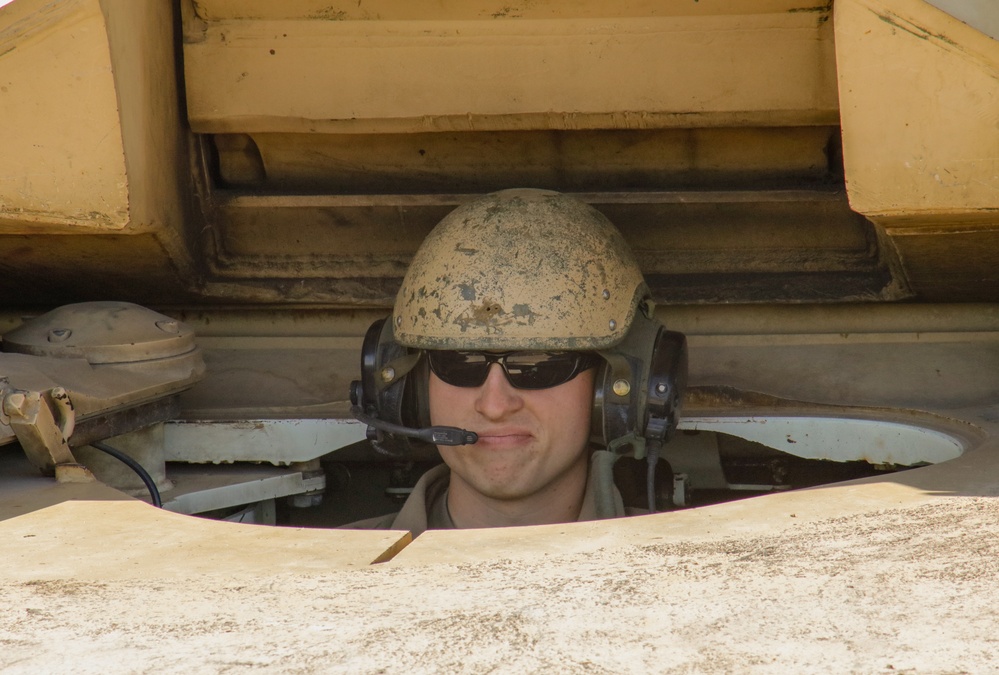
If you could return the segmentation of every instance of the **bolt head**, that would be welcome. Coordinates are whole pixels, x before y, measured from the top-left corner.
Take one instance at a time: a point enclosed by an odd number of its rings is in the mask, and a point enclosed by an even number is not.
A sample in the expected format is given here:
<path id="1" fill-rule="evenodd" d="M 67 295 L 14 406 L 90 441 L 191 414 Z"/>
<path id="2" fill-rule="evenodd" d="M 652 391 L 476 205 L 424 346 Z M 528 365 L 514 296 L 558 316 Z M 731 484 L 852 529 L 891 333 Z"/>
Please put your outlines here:
<path id="1" fill-rule="evenodd" d="M 57 328 L 49 331 L 47 338 L 48 341 L 53 343 L 62 342 L 68 339 L 72 334 L 72 329 Z"/>
<path id="2" fill-rule="evenodd" d="M 630 384 L 627 380 L 619 379 L 614 382 L 612 386 L 612 390 L 616 395 L 621 397 L 626 396 L 630 393 Z"/>
<path id="3" fill-rule="evenodd" d="M 17 416 L 21 415 L 27 399 L 23 393 L 14 392 L 7 395 L 3 401 L 3 408 L 6 415 Z"/>

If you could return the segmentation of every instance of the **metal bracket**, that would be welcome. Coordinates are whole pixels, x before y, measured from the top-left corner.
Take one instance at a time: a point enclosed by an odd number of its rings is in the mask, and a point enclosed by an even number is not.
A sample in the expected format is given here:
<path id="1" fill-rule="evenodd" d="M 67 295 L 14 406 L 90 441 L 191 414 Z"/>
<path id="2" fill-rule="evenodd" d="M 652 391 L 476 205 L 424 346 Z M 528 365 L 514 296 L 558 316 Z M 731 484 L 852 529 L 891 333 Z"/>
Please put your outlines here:
<path id="1" fill-rule="evenodd" d="M 58 465 L 77 464 L 67 441 L 75 426 L 75 411 L 65 388 L 56 387 L 44 392 L 13 389 L 0 392 L 2 396 L 2 410 L 29 460 L 46 475 L 54 475 Z"/>

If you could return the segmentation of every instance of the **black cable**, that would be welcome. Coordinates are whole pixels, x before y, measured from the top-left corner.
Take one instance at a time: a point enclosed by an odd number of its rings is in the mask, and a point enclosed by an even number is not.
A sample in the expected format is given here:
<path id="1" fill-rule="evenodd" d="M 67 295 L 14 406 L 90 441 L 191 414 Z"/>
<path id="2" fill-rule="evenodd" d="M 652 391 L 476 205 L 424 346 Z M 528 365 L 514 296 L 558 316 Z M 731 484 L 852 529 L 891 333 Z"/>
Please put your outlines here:
<path id="1" fill-rule="evenodd" d="M 656 472 L 662 443 L 659 441 L 650 441 L 647 445 L 647 497 L 649 513 L 657 513 L 656 484 Z"/>
<path id="2" fill-rule="evenodd" d="M 120 451 L 102 442 L 91 442 L 89 445 L 121 461 L 134 471 L 141 479 L 147 488 L 151 497 L 152 503 L 155 507 L 162 508 L 162 503 L 160 495 L 154 481 L 150 475 L 135 459 Z"/>

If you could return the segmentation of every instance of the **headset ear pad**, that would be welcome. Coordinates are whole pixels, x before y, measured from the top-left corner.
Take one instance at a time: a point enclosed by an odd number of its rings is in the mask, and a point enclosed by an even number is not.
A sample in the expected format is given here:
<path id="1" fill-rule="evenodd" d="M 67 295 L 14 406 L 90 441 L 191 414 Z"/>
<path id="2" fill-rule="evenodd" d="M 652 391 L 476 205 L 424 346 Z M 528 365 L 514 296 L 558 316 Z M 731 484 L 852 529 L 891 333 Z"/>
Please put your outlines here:
<path id="1" fill-rule="evenodd" d="M 365 414 L 392 423 L 401 423 L 401 387 L 383 387 L 381 373 L 386 365 L 405 353 L 404 349 L 391 340 L 391 330 L 388 331 L 389 340 L 386 344 L 386 319 L 381 319 L 373 323 L 366 332 L 361 349 L 361 379 L 358 386 L 352 388 L 351 397 L 354 404 L 360 406 Z"/>
<path id="2" fill-rule="evenodd" d="M 419 352 L 400 345 L 394 339 L 391 322 L 383 319 L 374 322 L 368 330 L 363 341 L 361 356 L 361 379 L 358 386 L 352 387 L 351 397 L 354 404 L 360 406 L 365 414 L 392 424 L 418 428 L 429 426 L 429 415 L 427 377 L 428 372 L 427 361 Z M 410 439 L 390 435 L 383 443 L 388 450 L 405 451 L 410 448 Z M 396 373 L 387 384 L 385 375 L 389 372 Z"/>
<path id="3" fill-rule="evenodd" d="M 424 353 L 417 363 L 406 377 L 405 390 L 403 394 L 402 409 L 402 422 L 404 426 L 423 428 L 431 425 L 429 406 L 429 363 Z"/>
<path id="4" fill-rule="evenodd" d="M 599 446 L 621 453 L 627 444 L 633 447 L 637 456 L 644 456 L 644 440 L 667 440 L 678 422 L 683 392 L 686 385 L 687 365 L 686 341 L 681 333 L 666 331 L 658 321 L 638 317 L 625 339 L 612 349 L 599 352 L 605 362 L 596 373 L 591 434 L 591 441 Z"/>

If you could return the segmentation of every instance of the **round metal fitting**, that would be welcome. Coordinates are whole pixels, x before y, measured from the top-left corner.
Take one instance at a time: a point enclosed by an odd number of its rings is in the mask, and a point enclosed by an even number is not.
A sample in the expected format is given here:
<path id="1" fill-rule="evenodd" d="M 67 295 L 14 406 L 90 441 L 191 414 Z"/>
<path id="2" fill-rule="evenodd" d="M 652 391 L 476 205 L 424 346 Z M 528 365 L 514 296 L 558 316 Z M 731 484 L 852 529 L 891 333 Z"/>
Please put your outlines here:
<path id="1" fill-rule="evenodd" d="M 3 401 L 3 408 L 6 415 L 18 417 L 22 415 L 22 410 L 24 407 L 26 402 L 26 398 L 24 394 L 19 392 L 12 392 L 5 397 Z"/>
<path id="2" fill-rule="evenodd" d="M 611 319 L 608 324 L 610 330 L 612 331 L 616 330 L 617 324 L 616 320 Z"/>
<path id="3" fill-rule="evenodd" d="M 83 357 L 92 365 L 131 363 L 169 358 L 188 354 L 196 349 L 193 331 L 180 322 L 152 310 L 131 303 L 104 301 L 64 305 L 42 315 L 28 319 L 19 327 L 3 335 L 2 351 L 8 352 L 57 357 Z"/>
<path id="4" fill-rule="evenodd" d="M 660 395 L 664 395 L 667 391 L 667 387 L 665 383 L 660 382 L 656 385 L 655 389 L 656 393 Z"/>
<path id="5" fill-rule="evenodd" d="M 48 338 L 47 336 L 48 342 L 62 342 L 69 338 L 72 334 L 72 330 L 63 328 L 57 328 L 49 331 Z"/>
<path id="6" fill-rule="evenodd" d="M 607 288 L 602 291 L 602 296 L 604 300 L 609 300 L 610 298 L 610 292 Z"/>
<path id="7" fill-rule="evenodd" d="M 629 382 L 623 379 L 619 379 L 614 382 L 612 386 L 612 389 L 615 395 L 623 397 L 627 396 L 630 392 L 631 387 Z"/>
<path id="8" fill-rule="evenodd" d="M 380 375 L 383 381 L 387 383 L 392 381 L 395 379 L 396 373 L 395 369 L 391 367 L 385 367 L 380 371 Z"/>

